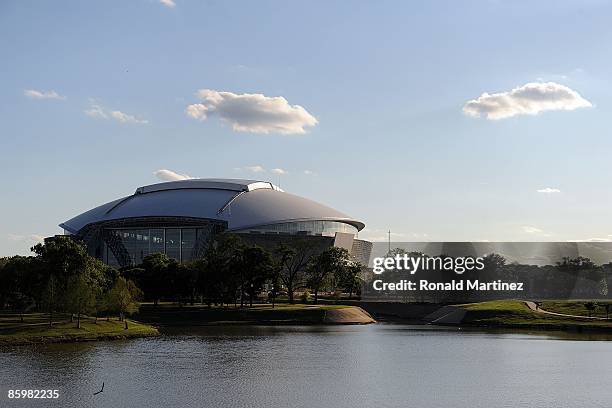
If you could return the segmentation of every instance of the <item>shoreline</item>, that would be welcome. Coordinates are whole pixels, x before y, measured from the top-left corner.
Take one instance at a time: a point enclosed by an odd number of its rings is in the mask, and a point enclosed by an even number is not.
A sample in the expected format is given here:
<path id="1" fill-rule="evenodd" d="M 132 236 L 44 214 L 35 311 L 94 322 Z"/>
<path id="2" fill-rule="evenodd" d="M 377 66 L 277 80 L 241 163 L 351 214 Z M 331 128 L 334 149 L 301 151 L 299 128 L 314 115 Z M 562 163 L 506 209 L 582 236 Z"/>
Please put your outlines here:
<path id="1" fill-rule="evenodd" d="M 544 313 L 531 309 L 525 300 L 503 300 L 446 306 L 428 317 L 431 324 L 464 326 L 468 327 L 525 329 L 543 331 L 561 331 L 573 333 L 591 332 L 596 333 L 612 333 L 612 320 L 594 320 L 585 316 L 574 316 Z"/>
<path id="2" fill-rule="evenodd" d="M 367 312 L 358 306 L 338 305 L 327 305 L 279 304 L 274 308 L 267 304 L 241 308 L 229 307 L 225 308 L 200 306 L 154 306 L 150 305 L 142 308 L 137 317 L 139 321 L 159 327 L 188 326 L 252 325 L 360 325 L 376 323 L 375 319 Z"/>
<path id="3" fill-rule="evenodd" d="M 90 317 L 82 318 L 81 329 L 77 329 L 74 322 L 54 322 L 52 326 L 25 324 L 14 324 L 9 328 L 0 329 L 0 349 L 8 347 L 41 344 L 86 342 L 120 340 L 161 336 L 164 328 L 183 327 L 230 326 L 253 326 L 257 325 L 278 326 L 299 325 L 303 326 L 326 325 L 365 325 L 377 322 L 369 313 L 358 307 L 339 305 L 278 305 L 274 310 L 269 306 L 255 306 L 251 308 L 209 308 L 185 306 L 181 307 L 164 305 L 159 307 L 145 306 L 135 320 L 128 319 L 128 330 L 124 329 L 123 323 L 114 318 L 110 320 L 98 319 L 96 324 Z"/>
<path id="4" fill-rule="evenodd" d="M 114 340 L 123 340 L 127 339 L 159 336 L 160 332 L 157 327 L 128 319 L 128 329 L 124 329 L 124 323 L 116 319 L 108 320 L 99 320 L 95 322 L 89 318 L 82 320 L 80 329 L 76 328 L 74 322 L 61 322 L 55 323 L 51 326 L 24 326 L 0 330 L 0 349 L 8 347 L 42 344 L 88 342 Z"/>
<path id="5" fill-rule="evenodd" d="M 379 322 L 389 324 L 421 325 L 425 324 L 440 327 L 491 330 L 524 330 L 541 333 L 552 332 L 574 334 L 579 333 L 612 334 L 612 321 L 553 315 L 532 310 L 525 301 L 506 300 L 453 305 L 436 305 L 435 311 L 418 317 L 414 315 L 402 317 L 369 312 L 355 305 L 329 305 L 278 304 L 274 309 L 269 305 L 255 305 L 251 307 L 236 308 L 232 306 L 222 307 L 163 305 L 143 305 L 135 320 L 129 320 L 128 330 L 124 330 L 123 323 L 114 318 L 110 320 L 98 319 L 97 323 L 91 318 L 87 317 L 82 320 L 82 329 L 76 329 L 73 322 L 56 322 L 52 327 L 27 325 L 0 330 L 0 349 L 9 347 L 42 344 L 106 341 L 153 337 L 164 335 L 164 329 L 233 326 L 304 326 L 365 325 Z M 408 309 L 414 307 L 423 313 L 422 305 L 405 305 Z"/>

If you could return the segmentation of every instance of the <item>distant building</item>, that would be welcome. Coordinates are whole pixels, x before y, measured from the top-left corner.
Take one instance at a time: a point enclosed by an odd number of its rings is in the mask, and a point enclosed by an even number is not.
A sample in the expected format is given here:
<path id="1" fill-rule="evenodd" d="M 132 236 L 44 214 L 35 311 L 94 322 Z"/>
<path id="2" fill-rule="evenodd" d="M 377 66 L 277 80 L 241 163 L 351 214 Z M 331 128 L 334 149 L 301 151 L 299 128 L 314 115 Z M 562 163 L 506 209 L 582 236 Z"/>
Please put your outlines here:
<path id="1" fill-rule="evenodd" d="M 218 179 L 192 179 L 154 184 L 137 188 L 134 194 L 99 206 L 60 224 L 66 234 L 74 235 L 85 242 L 90 254 L 113 266 L 127 266 L 139 264 L 148 254 L 161 252 L 182 262 L 193 260 L 202 255 L 215 235 L 223 233 L 240 234 L 244 241 L 270 248 L 279 244 L 301 241 L 315 242 L 318 247 L 338 246 L 346 248 L 359 261 L 367 266 L 372 246 L 371 242 L 357 239 L 358 232 L 364 228 L 364 223 L 331 208 L 310 200 L 287 193 L 271 183 L 252 180 Z"/>

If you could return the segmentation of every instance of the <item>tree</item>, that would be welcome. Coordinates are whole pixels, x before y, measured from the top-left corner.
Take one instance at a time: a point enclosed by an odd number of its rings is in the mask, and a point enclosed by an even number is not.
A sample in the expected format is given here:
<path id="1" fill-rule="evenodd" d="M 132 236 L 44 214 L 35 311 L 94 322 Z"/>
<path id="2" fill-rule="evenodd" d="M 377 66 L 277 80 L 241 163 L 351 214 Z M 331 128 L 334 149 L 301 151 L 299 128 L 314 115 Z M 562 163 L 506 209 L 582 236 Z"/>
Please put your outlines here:
<path id="1" fill-rule="evenodd" d="M 185 264 L 175 263 L 170 265 L 169 264 L 170 274 L 174 277 L 176 295 L 180 305 L 182 304 L 184 299 L 187 299 L 193 305 L 195 299 L 198 279 L 198 271 L 192 264 Z"/>
<path id="2" fill-rule="evenodd" d="M 330 247 L 318 255 L 314 256 L 307 269 L 307 286 L 312 289 L 314 293 L 314 303 L 317 304 L 318 300 L 318 293 L 322 288 L 327 279 L 332 275 L 336 274 L 340 276 L 345 273 L 345 269 L 349 262 L 349 254 L 346 249 L 337 247 Z"/>
<path id="3" fill-rule="evenodd" d="M 111 291 L 109 293 L 109 304 L 113 310 L 119 313 L 119 320 L 125 322 L 125 329 L 128 330 L 128 323 L 125 317 L 137 311 L 139 307 L 138 299 L 142 296 L 142 292 L 131 280 L 127 280 L 123 277 L 119 277 Z"/>
<path id="4" fill-rule="evenodd" d="M 100 297 L 100 293 L 110 288 L 111 283 L 116 271 L 95 258 L 88 257 L 85 268 L 78 273 L 69 277 L 66 287 L 65 299 L 66 303 L 66 309 L 71 312 L 71 316 L 76 314 L 77 320 L 77 328 L 81 328 L 81 315 L 96 312 Z"/>
<path id="5" fill-rule="evenodd" d="M 4 257 L 0 259 L 0 308 L 4 308 L 7 302 L 7 299 L 11 291 L 11 287 L 14 285 L 13 281 L 13 277 L 11 273 L 6 269 L 6 265 L 10 262 L 8 257 Z"/>
<path id="6" fill-rule="evenodd" d="M 171 263 L 176 263 L 176 261 L 170 258 L 166 254 L 158 253 L 154 253 L 145 257 L 140 267 L 144 271 L 137 280 L 138 284 L 142 289 L 147 298 L 153 300 L 155 307 L 161 298 L 168 295 L 173 296 L 174 283 L 168 274 L 168 269 Z"/>
<path id="7" fill-rule="evenodd" d="M 7 305 L 15 310 L 14 301 L 16 297 L 23 295 L 22 276 L 27 272 L 29 257 L 16 256 L 9 258 L 0 258 L 0 308 L 4 308 Z"/>
<path id="8" fill-rule="evenodd" d="M 32 299 L 28 295 L 33 288 L 28 287 L 26 278 L 32 273 L 33 257 L 14 256 L 9 258 L 0 258 L 0 308 L 7 306 L 12 309 L 19 312 L 21 321 L 23 322 L 23 313 L 28 306 L 32 303 Z"/>
<path id="9" fill-rule="evenodd" d="M 42 244 L 40 243 L 31 248 L 41 263 L 41 269 L 43 273 L 42 279 L 45 283 L 43 286 L 45 290 L 44 298 L 49 312 L 49 325 L 52 325 L 53 317 L 53 312 L 58 306 L 65 302 L 63 296 L 66 292 L 66 287 L 70 278 L 83 271 L 86 266 L 89 257 L 87 254 L 84 244 L 68 236 L 58 236 Z"/>
<path id="10" fill-rule="evenodd" d="M 294 302 L 294 294 L 295 290 L 303 286 L 305 282 L 305 275 L 307 266 L 312 257 L 316 255 L 316 249 L 313 244 L 306 241 L 302 241 L 295 244 L 291 247 L 282 244 L 276 249 L 276 254 L 280 267 L 280 271 L 279 278 L 287 290 L 289 301 L 292 305 Z"/>
<path id="11" fill-rule="evenodd" d="M 485 269 L 492 274 L 496 272 L 499 269 L 506 265 L 506 258 L 501 255 L 494 253 L 484 256 L 483 261 Z"/>
<path id="12" fill-rule="evenodd" d="M 205 256 L 192 262 L 191 266 L 197 273 L 197 281 L 196 283 L 197 289 L 202 297 L 202 303 L 207 302 L 206 303 L 210 308 L 212 303 L 213 298 L 212 279 L 212 275 L 207 256 Z"/>
<path id="13" fill-rule="evenodd" d="M 241 306 L 243 306 L 242 293 L 246 292 L 249 297 L 249 304 L 252 308 L 254 295 L 261 291 L 266 280 L 273 274 L 275 266 L 269 253 L 262 248 L 257 246 L 245 247 L 240 248 L 239 253 L 234 262 L 233 267 L 239 270 L 241 294 Z"/>
<path id="14" fill-rule="evenodd" d="M 232 235 L 225 235 L 218 238 L 216 242 L 208 248 L 203 258 L 193 263 L 193 267 L 198 271 L 197 285 L 201 293 L 206 299 L 207 304 L 218 303 L 222 305 L 232 302 L 236 303 L 237 295 L 241 285 L 239 262 L 239 257 L 241 245 L 239 238 Z"/>
<path id="15" fill-rule="evenodd" d="M 81 328 L 81 315 L 95 309 L 96 302 L 96 293 L 99 289 L 98 285 L 93 285 L 84 272 L 70 278 L 66 286 L 66 292 L 65 296 L 66 300 L 66 308 L 72 315 L 76 314 L 77 318 L 76 328 Z"/>
<path id="16" fill-rule="evenodd" d="M 563 257 L 561 262 L 557 262 L 557 266 L 561 269 L 572 270 L 582 270 L 593 269 L 597 266 L 590 259 L 586 257 L 579 256 L 574 258 L 568 257 Z"/>
<path id="17" fill-rule="evenodd" d="M 348 262 L 346 266 L 337 271 L 338 275 L 338 281 L 340 285 L 349 295 L 349 300 L 352 296 L 353 292 L 357 292 L 358 288 L 362 285 L 362 281 L 360 274 L 364 267 L 363 265 L 357 262 Z"/>
<path id="18" fill-rule="evenodd" d="M 270 281 L 272 288 L 270 295 L 272 302 L 272 308 L 275 309 L 276 298 L 278 295 L 281 283 L 280 277 L 281 267 L 276 261 L 275 263 L 273 257 L 272 259 L 273 261 L 270 276 Z"/>
<path id="19" fill-rule="evenodd" d="M 42 261 L 37 257 L 28 256 L 30 257 L 12 257 L 10 263 L 15 269 L 17 273 L 17 283 L 18 289 L 30 302 L 33 302 L 37 310 L 43 310 L 43 301 L 45 294 L 47 275 L 44 270 Z"/>

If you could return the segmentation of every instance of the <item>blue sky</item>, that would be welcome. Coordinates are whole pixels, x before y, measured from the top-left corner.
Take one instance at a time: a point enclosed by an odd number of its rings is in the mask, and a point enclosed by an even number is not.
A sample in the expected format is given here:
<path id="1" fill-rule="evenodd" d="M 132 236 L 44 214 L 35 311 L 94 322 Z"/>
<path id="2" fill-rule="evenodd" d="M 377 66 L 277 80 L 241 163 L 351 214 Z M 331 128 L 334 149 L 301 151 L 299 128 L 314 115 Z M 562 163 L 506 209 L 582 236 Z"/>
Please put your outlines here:
<path id="1" fill-rule="evenodd" d="M 4 1 L 0 3 L 0 187 L 0 255 L 25 253 L 38 237 L 61 232 L 57 224 L 89 208 L 133 192 L 136 187 L 157 182 L 156 170 L 167 169 L 190 176 L 259 178 L 279 182 L 285 190 L 328 204 L 366 222 L 363 238 L 382 239 L 390 227 L 395 241 L 429 240 L 556 241 L 611 238 L 612 186 L 610 125 L 612 94 L 609 77 L 612 70 L 612 4 L 601 1 L 466 1 L 360 2 L 356 1 L 252 2 L 174 0 L 173 8 L 154 0 L 67 2 Z M 287 110 L 278 117 L 293 121 L 297 104 L 318 123 L 297 127 L 297 132 L 238 131 L 233 127 L 247 116 L 252 122 L 261 119 L 249 110 L 248 94 L 285 98 Z M 486 92 L 508 104 L 510 117 L 493 119 L 466 114 L 463 109 L 468 100 L 484 106 L 479 97 Z M 529 95 L 531 114 L 518 113 L 510 92 L 530 83 L 553 83 L 552 93 Z M 202 88 L 228 96 L 228 111 L 196 94 Z M 187 106 L 204 104 L 211 114 L 194 119 L 186 114 Z M 256 165 L 266 170 L 255 174 L 247 169 Z M 272 168 L 284 169 L 288 174 L 272 174 Z"/>

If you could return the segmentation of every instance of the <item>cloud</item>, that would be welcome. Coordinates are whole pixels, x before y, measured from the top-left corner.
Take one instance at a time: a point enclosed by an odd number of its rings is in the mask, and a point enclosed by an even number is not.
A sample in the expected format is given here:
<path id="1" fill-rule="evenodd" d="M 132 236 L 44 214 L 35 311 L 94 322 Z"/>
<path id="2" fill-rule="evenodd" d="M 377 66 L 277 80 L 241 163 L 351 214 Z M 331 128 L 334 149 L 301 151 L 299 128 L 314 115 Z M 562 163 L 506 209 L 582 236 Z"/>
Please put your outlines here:
<path id="1" fill-rule="evenodd" d="M 265 172 L 265 169 L 260 165 L 255 165 L 251 166 L 248 166 L 244 167 L 244 169 L 250 172 L 254 173 L 258 173 Z"/>
<path id="2" fill-rule="evenodd" d="M 161 180 L 166 181 L 175 181 L 191 179 L 194 178 L 190 176 L 185 174 L 180 174 L 168 169 L 159 169 L 153 173 L 155 176 Z"/>
<path id="3" fill-rule="evenodd" d="M 305 170 L 302 172 L 306 175 L 315 175 L 315 173 L 313 171 L 309 170 Z"/>
<path id="4" fill-rule="evenodd" d="M 286 170 L 281 168 L 275 168 L 271 170 L 272 173 L 282 175 L 290 173 Z"/>
<path id="5" fill-rule="evenodd" d="M 44 235 L 36 234 L 23 235 L 15 234 L 8 234 L 8 238 L 13 241 L 24 242 L 32 242 L 34 243 L 43 242 L 45 237 Z"/>
<path id="6" fill-rule="evenodd" d="M 83 112 L 88 116 L 96 119 L 113 120 L 117 121 L 121 123 L 138 124 L 149 124 L 148 120 L 143 119 L 139 119 L 132 115 L 130 115 L 118 110 L 111 110 L 104 107 L 98 104 L 92 103 L 89 108 Z"/>
<path id="7" fill-rule="evenodd" d="M 522 228 L 523 232 L 531 234 L 538 234 L 543 233 L 543 230 L 540 229 L 536 227 L 530 226 L 522 226 Z"/>
<path id="8" fill-rule="evenodd" d="M 547 187 L 546 188 L 535 190 L 539 193 L 549 194 L 556 193 L 560 193 L 561 191 L 560 189 Z"/>
<path id="9" fill-rule="evenodd" d="M 65 100 L 67 97 L 59 95 L 56 91 L 52 90 L 48 91 L 40 91 L 38 90 L 30 89 L 28 90 L 24 90 L 24 95 L 29 98 L 42 100 L 43 99 L 50 99 Z"/>
<path id="10" fill-rule="evenodd" d="M 535 115 L 541 112 L 557 110 L 572 110 L 592 106 L 591 102 L 583 98 L 575 91 L 563 85 L 553 82 L 534 82 L 515 88 L 510 91 L 492 94 L 484 93 L 476 99 L 467 101 L 463 107 L 463 111 L 467 116 L 478 117 L 485 116 L 490 120 L 498 120 L 520 115 Z"/>
<path id="11" fill-rule="evenodd" d="M 192 117 L 190 118 L 202 120 L 206 119 L 206 114 L 208 110 L 208 109 L 205 105 L 201 104 L 194 104 L 187 106 L 186 111 L 187 116 Z"/>
<path id="12" fill-rule="evenodd" d="M 173 0 L 159 0 L 159 4 L 160 3 L 165 6 L 169 8 L 173 8 L 177 5 L 176 4 Z"/>
<path id="13" fill-rule="evenodd" d="M 196 94 L 202 102 L 187 106 L 186 111 L 187 116 L 197 120 L 205 120 L 209 117 L 216 115 L 224 121 L 230 123 L 234 131 L 257 133 L 304 134 L 307 127 L 312 127 L 318 124 L 318 120 L 300 105 L 290 105 L 284 97 L 269 97 L 262 94 L 238 94 L 206 89 L 201 89 Z"/>

